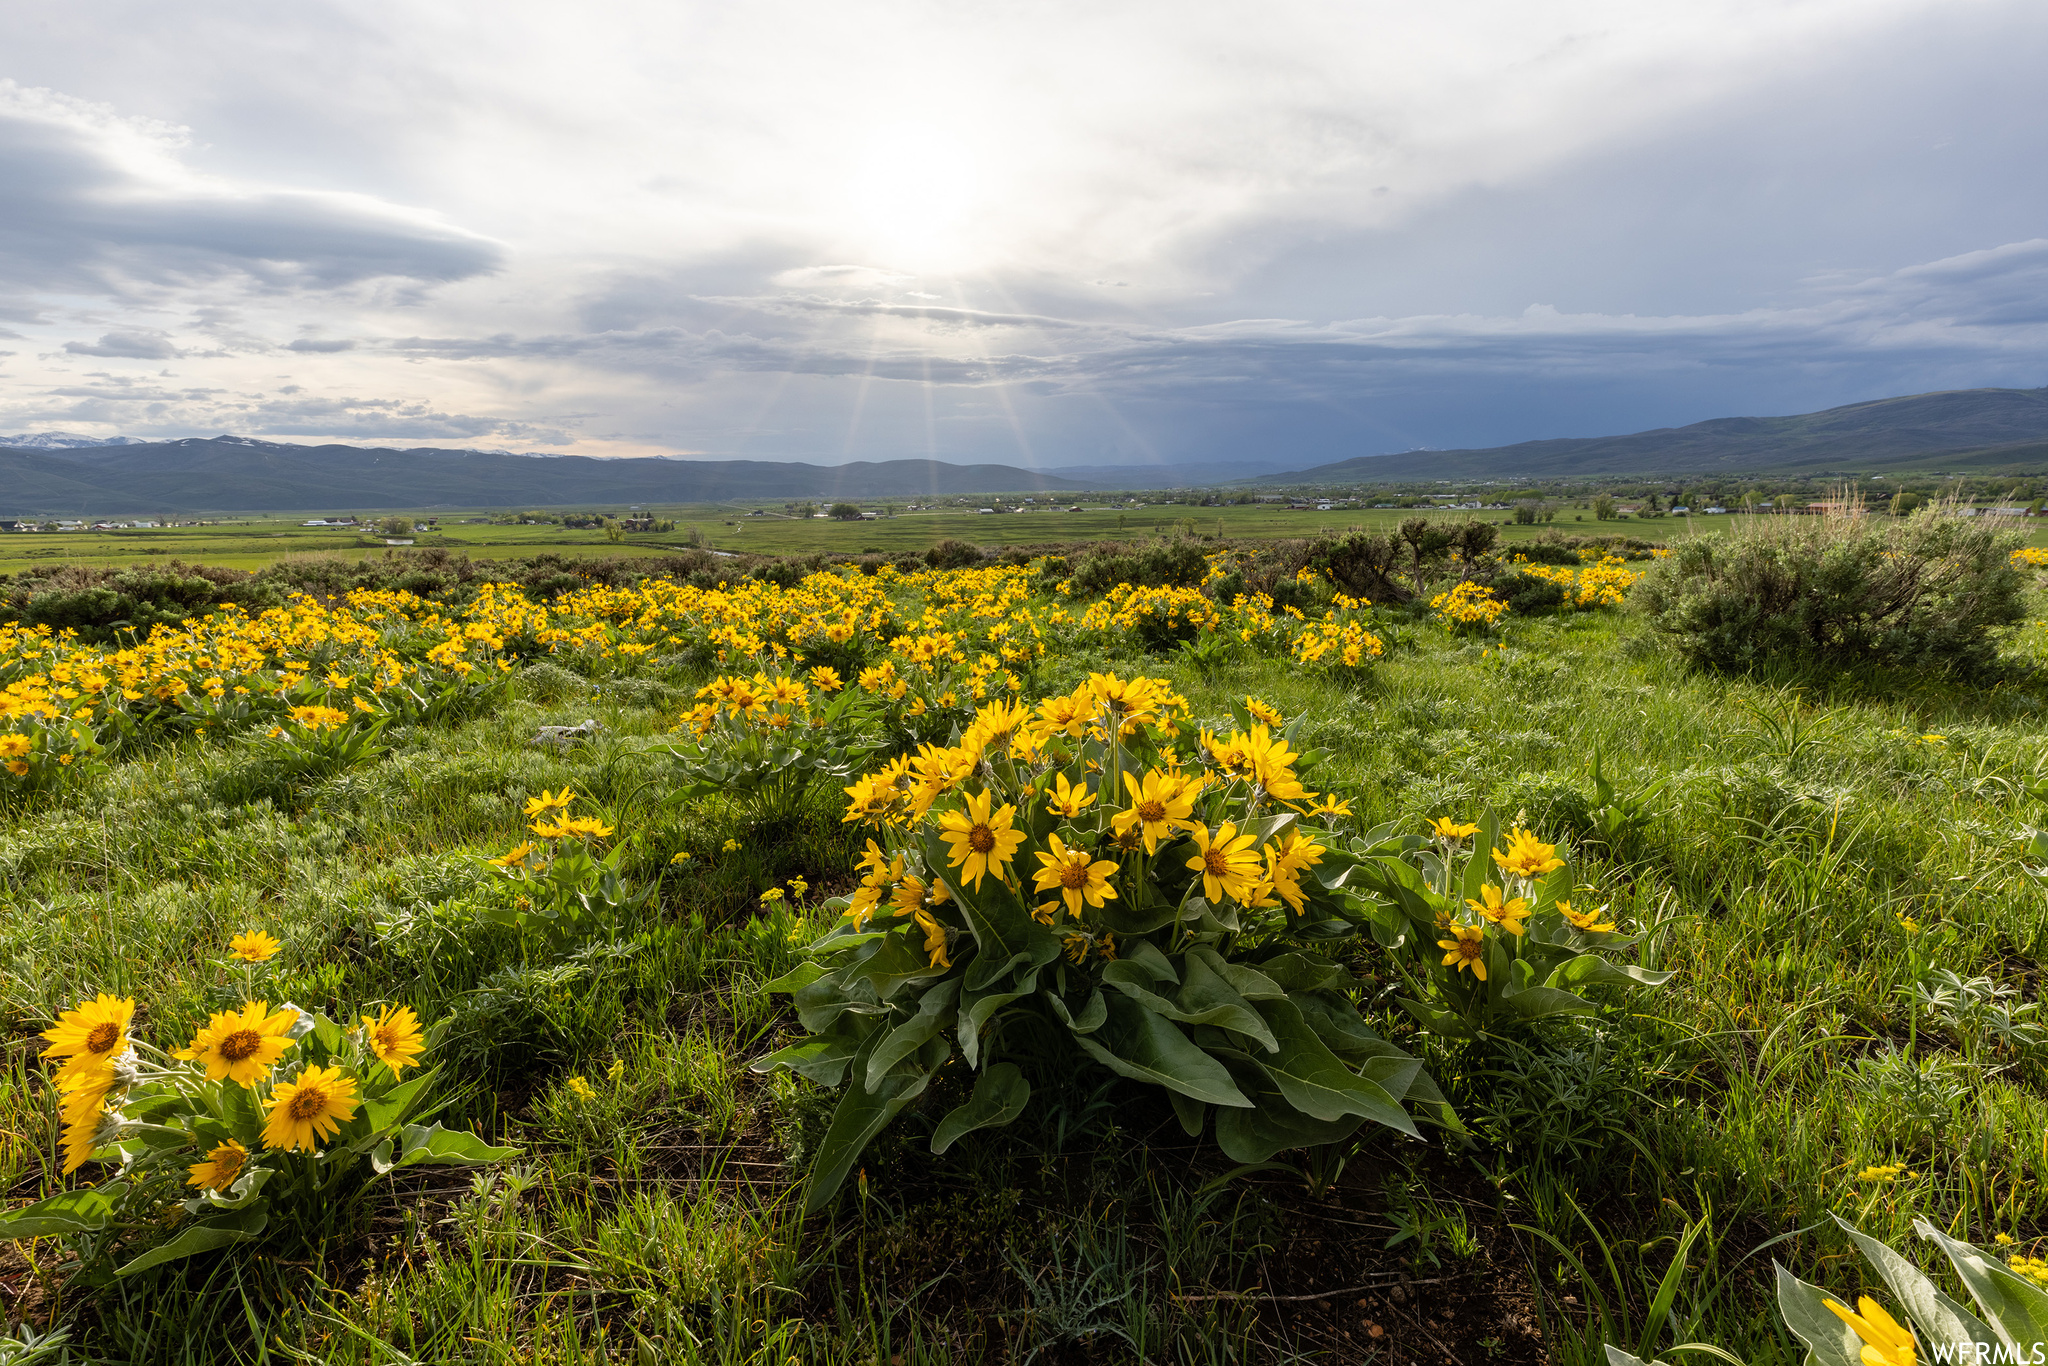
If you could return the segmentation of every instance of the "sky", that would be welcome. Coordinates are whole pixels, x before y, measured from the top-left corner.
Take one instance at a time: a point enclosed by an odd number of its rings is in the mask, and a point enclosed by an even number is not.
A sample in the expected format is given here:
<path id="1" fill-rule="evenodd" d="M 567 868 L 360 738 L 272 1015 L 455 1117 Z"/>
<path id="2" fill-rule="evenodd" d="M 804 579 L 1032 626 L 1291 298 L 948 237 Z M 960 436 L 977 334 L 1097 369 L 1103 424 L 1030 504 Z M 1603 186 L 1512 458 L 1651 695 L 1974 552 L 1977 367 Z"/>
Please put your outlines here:
<path id="1" fill-rule="evenodd" d="M 936 3 L 328 0 L 70 0 L 0 8 L 0 432 L 161 438 L 229 433 L 284 441 L 815 461 L 929 457 L 1044 467 L 1234 461 L 1285 469 L 1380 452 L 1619 433 L 1731 415 L 1782 414 L 1925 390 L 2048 383 L 2048 5 L 1992 0 L 1321 0 Z"/>

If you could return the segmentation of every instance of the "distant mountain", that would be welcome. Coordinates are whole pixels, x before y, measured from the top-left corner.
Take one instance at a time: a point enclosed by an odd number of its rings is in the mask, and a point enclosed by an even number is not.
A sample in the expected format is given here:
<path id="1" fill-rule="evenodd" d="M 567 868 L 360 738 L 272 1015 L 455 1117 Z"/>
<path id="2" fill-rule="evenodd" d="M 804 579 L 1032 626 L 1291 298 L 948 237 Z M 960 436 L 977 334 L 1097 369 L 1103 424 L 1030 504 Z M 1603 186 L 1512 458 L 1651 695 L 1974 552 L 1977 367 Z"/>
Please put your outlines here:
<path id="1" fill-rule="evenodd" d="M 141 439 L 124 436 L 106 437 L 90 437 L 60 432 L 47 432 L 38 434 L 23 434 L 11 436 L 0 436 L 0 448 L 51 450 L 144 444 Z"/>
<path id="2" fill-rule="evenodd" d="M 861 462 L 835 466 L 767 462 L 524 456 L 443 448 L 381 449 L 338 445 L 304 446 L 228 436 L 114 446 L 0 449 L 0 515 L 231 512 L 458 507 L 535 507 L 597 504 L 711 502 L 733 499 L 864 499 L 1083 489 L 1096 485 L 1002 465 L 956 465 L 928 460 Z"/>
<path id="3" fill-rule="evenodd" d="M 1086 480 L 1103 487 L 1129 489 L 1205 488 L 1249 480 L 1266 480 L 1285 468 L 1284 463 L 1268 460 L 1137 465 L 1059 466 L 1047 469 L 1049 474 Z"/>
<path id="4" fill-rule="evenodd" d="M 2048 471 L 2048 388 L 1948 391 L 1871 401 L 1796 416 L 1727 418 L 1621 436 L 1530 441 L 1503 447 L 1365 456 L 1255 480 L 1261 483 L 1333 483 L 1517 477 L 1544 478 L 1611 475 L 1784 474 L 1940 472 L 1998 474 Z"/>

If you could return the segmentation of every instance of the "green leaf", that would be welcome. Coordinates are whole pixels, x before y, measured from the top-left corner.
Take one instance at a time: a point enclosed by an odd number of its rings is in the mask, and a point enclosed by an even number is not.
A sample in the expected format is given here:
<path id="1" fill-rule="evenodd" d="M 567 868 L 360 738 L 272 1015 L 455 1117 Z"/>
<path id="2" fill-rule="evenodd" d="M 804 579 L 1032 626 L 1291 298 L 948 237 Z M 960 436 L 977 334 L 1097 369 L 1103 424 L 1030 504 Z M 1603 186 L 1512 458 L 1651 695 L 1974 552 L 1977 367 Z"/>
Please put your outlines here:
<path id="1" fill-rule="evenodd" d="M 1861 1366 L 1861 1340 L 1850 1326 L 1825 1307 L 1826 1299 L 1841 1299 L 1799 1279 L 1774 1261 L 1777 1278 L 1777 1295 L 1780 1313 L 1786 1325 L 1809 1349 L 1808 1366 Z"/>
<path id="2" fill-rule="evenodd" d="M 182 1258 L 215 1250 L 252 1239 L 263 1231 L 268 1222 L 268 1208 L 258 1207 L 219 1220 L 187 1226 L 173 1238 L 142 1254 L 119 1268 L 115 1275 L 127 1276 Z"/>
<path id="3" fill-rule="evenodd" d="M 1319 1120 L 1303 1114 L 1290 1105 L 1269 1074 L 1245 1054 L 1237 1054 L 1232 1072 L 1253 1102 L 1250 1108 L 1218 1110 L 1215 1129 L 1217 1145 L 1230 1160 L 1243 1164 L 1265 1163 L 1281 1151 L 1340 1141 L 1356 1132 L 1363 1120 L 1353 1115 L 1334 1120 Z"/>
<path id="4" fill-rule="evenodd" d="M 1168 1096 L 1183 1130 L 1191 1137 L 1200 1138 L 1208 1109 L 1207 1104 L 1175 1091 L 1169 1091 Z"/>
<path id="5" fill-rule="evenodd" d="M 1120 993 L 1107 996 L 1108 1021 L 1094 1035 L 1075 1035 L 1075 1042 L 1092 1057 L 1120 1075 L 1158 1085 L 1213 1105 L 1242 1108 L 1251 1106 L 1222 1064 L 1198 1047 L 1169 1021 Z"/>
<path id="6" fill-rule="evenodd" d="M 1286 993 L 1275 981 L 1261 972 L 1246 965 L 1228 961 L 1207 944 L 1196 944 L 1189 948 L 1184 961 L 1191 965 L 1200 960 L 1238 995 L 1248 1000 L 1284 999 Z"/>
<path id="7" fill-rule="evenodd" d="M 920 1048 L 952 1020 L 960 989 L 960 978 L 954 977 L 937 983 L 923 993 L 916 1012 L 890 1031 L 869 1056 L 862 1084 L 865 1089 L 872 1091 L 891 1068 Z"/>
<path id="8" fill-rule="evenodd" d="M 1118 972 L 1122 959 L 1104 966 L 1103 982 L 1164 1018 L 1192 1025 L 1210 1025 L 1239 1033 L 1253 1039 L 1270 1052 L 1277 1045 L 1265 1023 L 1249 1004 L 1192 953 L 1185 961 L 1187 980 L 1176 1001 L 1163 997 L 1138 980 L 1144 972 L 1134 965 Z"/>
<path id="9" fill-rule="evenodd" d="M 963 1057 L 970 1067 L 979 1067 L 979 1039 L 988 1022 L 999 1009 L 1037 990 L 1038 969 L 1033 967 L 1020 974 L 1016 980 L 995 983 L 985 990 L 968 990 L 963 992 L 956 1033 L 960 1041 Z"/>
<path id="10" fill-rule="evenodd" d="M 1571 993 L 1546 986 L 1528 987 L 1511 995 L 1503 994 L 1503 1003 L 1522 1019 L 1534 1019 L 1563 1014 L 1598 1014 L 1598 1007 Z"/>
<path id="11" fill-rule="evenodd" d="M 901 1067 L 883 1079 L 876 1091 L 870 1092 L 851 1084 L 845 1086 L 814 1160 L 803 1209 L 806 1214 L 815 1213 L 831 1200 L 863 1149 L 900 1110 L 925 1089 L 929 1082 L 929 1072 Z M 867 1057 L 883 1036 L 883 1030 L 871 1034 L 852 1064 L 864 1072 Z"/>
<path id="12" fill-rule="evenodd" d="M 785 974 L 765 984 L 761 989 L 773 993 L 794 993 L 826 976 L 829 969 L 815 960 L 807 960 L 798 964 Z"/>
<path id="13" fill-rule="evenodd" d="M 1143 970 L 1153 982 L 1178 985 L 1181 979 L 1169 958 L 1149 941 L 1141 940 L 1121 941 L 1118 961 Z"/>
<path id="14" fill-rule="evenodd" d="M 426 1165 L 481 1165 L 515 1156 L 522 1150 L 517 1148 L 493 1146 L 472 1133 L 447 1130 L 437 1123 L 431 1126 L 407 1125 L 401 1134 L 401 1154 L 395 1165 L 399 1167 Z"/>
<path id="15" fill-rule="evenodd" d="M 979 1075 L 970 1099 L 944 1116 L 934 1133 L 930 1151 L 941 1155 L 964 1135 L 977 1129 L 1008 1124 L 1021 1113 L 1031 1094 L 1030 1086 L 1014 1063 L 997 1063 Z"/>
<path id="16" fill-rule="evenodd" d="M 1924 1218 L 1915 1218 L 1915 1229 L 1922 1237 L 1935 1243 L 1947 1256 L 2000 1341 L 2020 1353 L 2031 1353 L 2035 1345 L 2048 1340 L 2048 1295 L 1973 1246 L 1951 1239 Z"/>
<path id="17" fill-rule="evenodd" d="M 1288 953 L 1267 960 L 1257 965 L 1259 971 L 1284 991 L 1289 993 L 1323 991 L 1339 988 L 1355 979 L 1339 965 L 1300 953 Z"/>
<path id="18" fill-rule="evenodd" d="M 42 1201 L 0 1215 L 0 1239 L 23 1239 L 93 1232 L 105 1229 L 115 1214 L 119 1196 L 126 1190 L 125 1182 L 106 1186 L 61 1192 Z"/>
<path id="19" fill-rule="evenodd" d="M 1663 985 L 1675 975 L 1674 971 L 1655 971 L 1631 965 L 1614 963 L 1596 954 L 1588 953 L 1571 958 L 1554 969 L 1545 981 L 1546 986 L 1568 989 L 1596 985 L 1635 986 L 1657 987 Z"/>
<path id="20" fill-rule="evenodd" d="M 399 1122 L 439 1070 L 438 1066 L 416 1076 L 410 1081 L 396 1087 L 382 1096 L 365 1100 L 364 1108 L 371 1130 L 383 1130 Z"/>
<path id="21" fill-rule="evenodd" d="M 1290 1105 L 1312 1119 L 1330 1121 L 1354 1115 L 1419 1138 L 1413 1122 L 1396 1099 L 1420 1067 L 1419 1060 L 1375 1059 L 1368 1064 L 1379 1080 L 1355 1074 L 1325 1046 L 1291 1001 L 1258 1001 L 1257 1006 L 1281 1044 L 1276 1057 L 1254 1059 L 1270 1075 Z"/>
<path id="22" fill-rule="evenodd" d="M 1407 1010 L 1428 1031 L 1450 1038 L 1470 1039 L 1477 1037 L 1476 1032 L 1456 1013 L 1436 1008 L 1405 997 L 1396 997 L 1397 1003 Z"/>
<path id="23" fill-rule="evenodd" d="M 1057 1019 L 1077 1034 L 1093 1033 L 1107 1020 L 1107 1003 L 1099 987 L 1092 990 L 1087 1004 L 1078 1016 L 1074 1015 L 1055 989 L 1048 987 L 1041 993 Z"/>
<path id="24" fill-rule="evenodd" d="M 1835 1221 L 1877 1269 L 1898 1299 L 1905 1312 L 1930 1342 L 1959 1344 L 1990 1341 L 1992 1330 L 1942 1291 L 1904 1256 L 1878 1240 L 1868 1237 L 1837 1215 Z"/>
<path id="25" fill-rule="evenodd" d="M 875 1026 L 871 1020 L 854 1017 L 869 1026 L 866 1030 L 848 1030 L 843 1027 L 848 1017 L 842 1017 L 841 1025 L 829 1033 L 811 1036 L 767 1055 L 751 1064 L 751 1071 L 767 1072 L 779 1067 L 785 1067 L 823 1086 L 838 1086 L 845 1077 L 848 1065 Z"/>

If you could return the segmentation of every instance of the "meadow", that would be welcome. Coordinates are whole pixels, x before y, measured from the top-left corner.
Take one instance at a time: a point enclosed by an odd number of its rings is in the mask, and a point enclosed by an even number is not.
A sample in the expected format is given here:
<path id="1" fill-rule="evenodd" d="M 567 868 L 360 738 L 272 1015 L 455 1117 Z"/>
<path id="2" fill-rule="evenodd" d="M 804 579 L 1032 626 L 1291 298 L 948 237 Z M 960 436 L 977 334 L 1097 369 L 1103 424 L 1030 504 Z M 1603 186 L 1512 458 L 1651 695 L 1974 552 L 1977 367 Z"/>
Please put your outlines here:
<path id="1" fill-rule="evenodd" d="M 438 597 L 372 590 L 249 616 L 230 610 L 105 647 L 0 626 L 0 1020 L 0 1192 L 44 1221 L 0 1252 L 1 1362 L 1589 1362 L 1708 1342 L 1751 1364 L 1804 1359 L 1774 1308 L 1773 1261 L 1842 1296 L 1889 1293 L 1831 1214 L 1918 1259 L 1914 1219 L 2025 1262 L 2048 1233 L 2048 1022 L 2038 1020 L 2048 849 L 2030 844 L 2048 798 L 2048 621 L 2003 632 L 2000 669 L 1975 680 L 1889 670 L 1700 672 L 1620 604 L 1646 560 L 1583 554 L 1555 610 L 1493 612 L 1427 584 L 1410 604 L 1350 598 L 1305 544 L 1153 543 L 1199 582 L 1091 585 L 1080 557 L 927 569 L 870 562 L 773 577 Z M 925 546 L 946 536 L 1051 541 L 1050 514 L 745 526 L 776 554 Z M 475 528 L 474 554 L 560 552 L 561 528 Z M 1191 509 L 1233 536 L 1317 514 Z M 1113 539 L 1113 512 L 1052 521 L 1063 538 Z M 306 1134 L 273 1126 L 321 1084 Z M 1268 1030 L 1300 1065 L 1259 1063 Z"/>

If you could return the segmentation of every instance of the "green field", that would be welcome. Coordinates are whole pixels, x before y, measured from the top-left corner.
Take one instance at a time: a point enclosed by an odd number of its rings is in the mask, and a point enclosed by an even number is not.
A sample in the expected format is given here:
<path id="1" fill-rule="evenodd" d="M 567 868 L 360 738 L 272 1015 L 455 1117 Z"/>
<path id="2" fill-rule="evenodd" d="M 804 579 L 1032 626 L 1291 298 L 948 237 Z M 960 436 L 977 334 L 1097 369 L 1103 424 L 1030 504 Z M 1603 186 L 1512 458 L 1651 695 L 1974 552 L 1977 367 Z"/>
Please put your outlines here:
<path id="1" fill-rule="evenodd" d="M 919 553 L 941 540 L 956 539 L 987 548 L 1101 541 L 1139 542 L 1187 530 L 1224 540 L 1253 542 L 1388 529 L 1416 512 L 1363 508 L 1299 511 L 1253 504 L 1205 508 L 1166 504 L 1130 509 L 1045 510 L 985 515 L 970 511 L 902 512 L 870 522 L 795 519 L 778 509 L 698 505 L 649 508 L 649 514 L 675 521 L 678 529 L 666 535 L 630 534 L 619 544 L 608 541 L 603 531 L 548 525 L 496 526 L 471 522 L 479 512 L 411 514 L 441 517 L 441 527 L 421 530 L 412 539 L 419 548 L 438 547 L 480 559 L 505 559 L 545 553 L 579 557 L 662 555 L 685 548 L 693 526 L 708 549 L 765 555 Z M 0 574 L 58 562 L 120 567 L 162 558 L 254 570 L 294 555 L 338 555 L 354 559 L 383 553 L 380 536 L 300 526 L 312 514 L 225 520 L 212 525 L 99 532 L 0 535 Z M 1655 541 L 1723 528 L 1737 518 L 1595 520 L 1590 513 L 1566 510 L 1548 525 L 1515 526 L 1505 512 L 1440 512 L 1432 515 L 1498 521 L 1506 545 L 1554 531 L 1570 535 L 1619 534 Z M 2028 526 L 2031 545 L 2048 545 L 2048 524 Z"/>
<path id="2" fill-rule="evenodd" d="M 1637 620 L 1615 610 L 1522 620 L 1473 638 L 1399 608 L 1380 615 L 1387 656 L 1356 682 L 1255 652 L 1203 667 L 1119 632 L 1069 633 L 1019 677 L 1033 701 L 1107 671 L 1170 678 L 1199 728 L 1223 731 L 1248 693 L 1301 722 L 1296 747 L 1330 751 L 1315 784 L 1350 801 L 1347 831 L 1491 811 L 1561 842 L 1593 901 L 1648 937 L 1626 956 L 1675 975 L 1664 988 L 1606 990 L 1594 1011 L 1470 1042 L 1418 1029 L 1388 955 L 1368 938 L 1334 941 L 1324 952 L 1371 1027 L 1423 1061 L 1470 1133 L 1403 1138 L 1384 1128 L 1242 1166 L 1185 1133 L 1158 1089 L 1078 1066 L 1012 1125 L 971 1134 L 938 1158 L 925 1142 L 968 1083 L 954 1070 L 871 1145 L 836 1200 L 808 1219 L 799 1207 L 836 1093 L 786 1072 L 756 1075 L 745 1064 L 802 1036 L 787 996 L 768 992 L 860 876 L 837 782 L 820 783 L 789 819 L 765 822 L 729 794 L 687 788 L 672 729 L 712 667 L 689 649 L 521 660 L 504 695 L 384 731 L 386 750 L 322 769 L 289 767 L 261 732 L 166 736 L 120 754 L 104 773 L 0 806 L 0 1191 L 17 1207 L 61 1188 L 38 1032 L 97 990 L 137 997 L 138 1029 L 168 1046 L 243 991 L 226 938 L 258 925 L 284 941 L 266 991 L 342 1021 L 392 1000 L 453 1026 L 436 1046 L 438 1123 L 520 1149 L 490 1168 L 409 1168 L 325 1204 L 314 1224 L 105 1283 L 67 1280 L 71 1243 L 0 1243 L 0 1317 L 37 1332 L 68 1328 L 72 1362 L 826 1362 L 1601 1362 L 1602 1339 L 1651 1355 L 1703 1340 L 1757 1366 L 1803 1358 L 1772 1312 L 1772 1260 L 1838 1293 L 1888 1296 L 1827 1216 L 1906 1247 L 1915 1216 L 1983 1245 L 2004 1234 L 2037 1254 L 2048 1231 L 2048 1030 L 2034 1016 L 2048 945 L 2048 893 L 2025 839 L 2048 818 L 2048 737 L 2042 730 L 2048 622 L 2003 641 L 2015 671 L 1986 686 L 1859 671 L 1791 686 L 1691 672 Z M 480 916 L 503 899 L 485 862 L 529 837 L 522 802 L 565 786 L 617 827 L 623 878 L 649 895 L 604 938 L 563 948 Z M 1116 513 L 922 516 L 849 526 L 755 518 L 719 545 L 762 552 L 921 548 L 946 535 L 1016 543 L 1110 534 Z M 324 549 L 275 524 L 193 529 L 180 558 L 246 564 Z M 619 552 L 598 533 L 462 526 L 447 538 L 475 555 Z M 1208 508 L 1232 536 L 1299 534 L 1372 517 Z M 1599 840 L 1593 758 L 1641 818 Z M 600 721 L 597 741 L 559 751 L 530 744 L 538 726 Z M 131 1246 L 175 1235 L 171 1215 Z"/>

